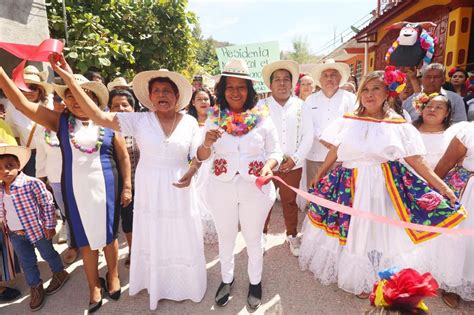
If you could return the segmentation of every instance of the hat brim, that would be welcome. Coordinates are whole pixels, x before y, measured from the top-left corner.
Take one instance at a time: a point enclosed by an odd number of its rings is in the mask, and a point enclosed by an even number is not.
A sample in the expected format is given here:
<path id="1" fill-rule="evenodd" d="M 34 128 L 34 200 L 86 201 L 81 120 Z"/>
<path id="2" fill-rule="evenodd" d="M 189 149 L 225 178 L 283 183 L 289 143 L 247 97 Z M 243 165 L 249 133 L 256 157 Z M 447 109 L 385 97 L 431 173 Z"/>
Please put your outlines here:
<path id="1" fill-rule="evenodd" d="M 109 92 L 113 90 L 113 89 L 117 87 L 121 87 L 132 88 L 132 84 L 123 84 L 114 82 L 110 82 L 107 84 L 107 88 Z"/>
<path id="2" fill-rule="evenodd" d="M 265 84 L 269 89 L 271 84 L 270 79 L 271 75 L 276 71 L 281 69 L 286 70 L 290 72 L 292 76 L 292 90 L 296 87 L 299 77 L 299 67 L 298 63 L 292 60 L 282 60 L 274 62 L 264 66 L 262 70 L 262 76 Z"/>
<path id="3" fill-rule="evenodd" d="M 261 82 L 261 80 L 254 78 L 248 75 L 244 75 L 229 73 L 223 73 L 219 76 L 222 77 L 222 76 L 229 77 L 233 77 L 242 79 L 247 80 L 249 80 L 253 82 Z"/>
<path id="4" fill-rule="evenodd" d="M 178 112 L 187 106 L 190 102 L 192 95 L 192 87 L 186 78 L 178 73 L 165 70 L 152 70 L 148 71 L 144 71 L 137 74 L 134 78 L 131 84 L 133 87 L 133 91 L 140 103 L 152 111 L 156 110 L 150 98 L 150 94 L 148 89 L 148 85 L 149 81 L 155 78 L 168 78 L 175 83 L 178 89 L 179 96 L 177 102 L 176 107 L 176 111 Z"/>
<path id="5" fill-rule="evenodd" d="M 314 80 L 316 85 L 320 87 L 321 87 L 320 79 L 322 72 L 332 69 L 337 71 L 339 72 L 341 76 L 341 80 L 339 84 L 340 87 L 344 85 L 348 80 L 350 75 L 350 69 L 348 64 L 336 62 L 336 63 L 323 64 L 319 64 L 314 67 L 310 72 L 310 73 Z"/>
<path id="6" fill-rule="evenodd" d="M 0 155 L 10 154 L 16 156 L 18 159 L 20 163 L 20 170 L 22 170 L 28 162 L 30 158 L 31 154 L 31 150 L 29 148 L 21 146 L 13 146 L 7 145 L 9 146 L 0 146 Z"/>
<path id="7" fill-rule="evenodd" d="M 97 97 L 99 101 L 99 107 L 102 111 L 105 109 L 108 103 L 109 97 L 109 92 L 105 85 L 99 82 L 95 81 L 91 81 L 80 84 L 80 87 L 83 89 L 89 90 L 94 93 Z M 61 85 L 53 84 L 54 91 L 63 99 L 65 99 L 65 91 L 70 88 L 65 85 Z"/>
<path id="8" fill-rule="evenodd" d="M 46 94 L 51 94 L 53 91 L 53 86 L 50 84 L 46 82 L 41 82 L 34 80 L 32 80 L 25 78 L 25 80 L 24 80 L 26 84 L 32 84 L 40 86 L 45 90 Z"/>

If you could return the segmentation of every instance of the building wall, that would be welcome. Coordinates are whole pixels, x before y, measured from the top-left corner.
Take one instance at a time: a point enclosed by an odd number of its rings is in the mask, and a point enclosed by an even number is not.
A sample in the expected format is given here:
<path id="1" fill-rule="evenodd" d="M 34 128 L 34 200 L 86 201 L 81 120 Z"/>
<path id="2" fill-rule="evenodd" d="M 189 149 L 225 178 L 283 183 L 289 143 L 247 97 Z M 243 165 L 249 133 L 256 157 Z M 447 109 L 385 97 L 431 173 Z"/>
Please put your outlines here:
<path id="1" fill-rule="evenodd" d="M 0 0 L 0 41 L 22 44 L 37 45 L 45 39 L 49 38 L 49 33 L 45 2 L 44 0 Z M 0 63 L 8 73 L 21 61 L 18 59 L 0 48 Z"/>
<path id="2" fill-rule="evenodd" d="M 362 54 L 358 54 L 349 59 L 342 61 L 343 62 L 349 65 L 349 66 L 351 70 L 351 75 L 355 75 L 359 81 L 361 81 L 360 80 L 364 73 L 364 55 Z"/>

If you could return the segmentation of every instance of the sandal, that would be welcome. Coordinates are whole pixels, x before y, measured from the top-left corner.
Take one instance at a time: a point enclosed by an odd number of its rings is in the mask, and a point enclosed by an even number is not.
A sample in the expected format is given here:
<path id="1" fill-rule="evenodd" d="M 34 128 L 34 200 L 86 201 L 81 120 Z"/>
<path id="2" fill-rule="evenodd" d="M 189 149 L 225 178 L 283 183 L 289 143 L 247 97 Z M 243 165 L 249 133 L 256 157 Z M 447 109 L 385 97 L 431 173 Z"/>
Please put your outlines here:
<path id="1" fill-rule="evenodd" d="M 368 299 L 370 295 L 371 294 L 367 292 L 363 292 L 361 293 L 356 295 L 357 298 L 362 299 Z"/>
<path id="2" fill-rule="evenodd" d="M 459 305 L 460 300 L 460 296 L 458 294 L 449 292 L 444 292 L 442 295 L 442 299 L 445 304 L 449 307 L 453 309 L 456 309 Z"/>

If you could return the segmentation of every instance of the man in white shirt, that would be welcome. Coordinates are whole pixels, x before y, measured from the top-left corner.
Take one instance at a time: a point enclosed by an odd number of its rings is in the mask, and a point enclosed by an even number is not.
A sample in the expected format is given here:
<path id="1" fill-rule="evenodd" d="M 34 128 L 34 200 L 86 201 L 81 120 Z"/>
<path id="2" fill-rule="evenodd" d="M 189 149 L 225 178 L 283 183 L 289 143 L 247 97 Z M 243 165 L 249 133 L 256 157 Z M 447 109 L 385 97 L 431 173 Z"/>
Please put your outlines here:
<path id="1" fill-rule="evenodd" d="M 280 145 L 284 155 L 283 161 L 274 175 L 281 177 L 288 184 L 294 187 L 299 187 L 302 174 L 302 168 L 307 154 L 312 144 L 313 134 L 312 122 L 309 110 L 298 97 L 292 95 L 292 92 L 296 85 L 299 75 L 299 66 L 296 62 L 288 60 L 274 62 L 265 66 L 262 71 L 265 84 L 270 88 L 273 95 L 260 101 L 260 105 L 263 104 L 267 105 L 270 111 L 270 115 L 277 129 Z M 277 182 L 273 182 L 279 190 L 280 198 L 282 205 L 286 228 L 287 238 L 290 248 L 291 253 L 295 256 L 299 255 L 300 240 L 297 234 L 298 216 L 298 207 L 296 203 L 296 193 Z M 270 219 L 271 212 L 269 212 L 263 233 L 267 232 Z"/>
<path id="2" fill-rule="evenodd" d="M 455 123 L 467 120 L 467 116 L 464 102 L 462 97 L 453 92 L 445 90 L 442 87 L 445 81 L 445 68 L 442 64 L 436 63 L 432 63 L 423 69 L 421 82 L 422 86 L 422 91 L 427 94 L 435 93 L 439 93 L 446 96 L 451 101 L 452 115 L 452 122 Z M 419 115 L 412 104 L 413 98 L 419 95 L 419 93 L 414 93 L 403 102 L 403 108 L 408 111 L 413 121 L 417 120 Z"/>
<path id="3" fill-rule="evenodd" d="M 328 59 L 323 63 L 317 65 L 312 69 L 311 74 L 316 83 L 322 90 L 310 96 L 306 99 L 305 104 L 310 109 L 314 131 L 314 137 L 312 146 L 307 156 L 306 166 L 307 172 L 307 181 L 309 184 L 319 168 L 325 159 L 329 150 L 319 142 L 321 134 L 336 118 L 342 117 L 344 113 L 353 111 L 356 107 L 356 96 L 353 94 L 340 88 L 347 82 L 350 74 L 350 70 L 348 64 L 336 62 L 332 59 Z"/>

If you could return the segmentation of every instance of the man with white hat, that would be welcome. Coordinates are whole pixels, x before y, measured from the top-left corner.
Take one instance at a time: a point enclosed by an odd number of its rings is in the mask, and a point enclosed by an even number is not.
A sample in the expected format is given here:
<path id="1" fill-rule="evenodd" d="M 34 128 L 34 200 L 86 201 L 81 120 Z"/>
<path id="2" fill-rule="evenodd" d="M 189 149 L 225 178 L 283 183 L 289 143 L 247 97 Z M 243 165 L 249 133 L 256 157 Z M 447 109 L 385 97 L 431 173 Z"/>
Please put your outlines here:
<path id="1" fill-rule="evenodd" d="M 115 89 L 120 89 L 127 90 L 131 91 L 131 84 L 128 83 L 125 78 L 121 77 L 116 77 L 115 79 L 107 84 L 107 87 L 109 91 L 110 92 Z"/>
<path id="2" fill-rule="evenodd" d="M 259 101 L 269 107 L 270 115 L 276 126 L 281 147 L 284 154 L 283 161 L 275 174 L 283 179 L 285 182 L 294 187 L 299 187 L 302 174 L 302 168 L 307 154 L 311 147 L 313 140 L 313 129 L 310 109 L 296 96 L 291 94 L 296 85 L 299 77 L 299 66 L 296 62 L 289 60 L 281 60 L 269 64 L 264 67 L 262 71 L 262 75 L 264 82 L 271 90 L 272 96 Z M 298 213 L 298 207 L 296 201 L 296 193 L 275 181 L 275 186 L 279 188 L 279 192 L 282 205 L 286 228 L 287 238 L 291 253 L 295 256 L 299 255 L 300 240 L 297 235 Z M 270 219 L 271 211 L 267 218 L 263 233 L 267 232 Z"/>
<path id="3" fill-rule="evenodd" d="M 312 69 L 311 74 L 316 83 L 321 89 L 318 93 L 310 95 L 306 100 L 304 104 L 310 108 L 314 131 L 314 139 L 312 147 L 307 156 L 307 182 L 310 183 L 313 177 L 325 159 L 328 152 L 327 148 L 319 142 L 319 138 L 324 130 L 337 118 L 342 116 L 345 112 L 352 112 L 356 107 L 356 95 L 339 88 L 346 83 L 350 75 L 350 70 L 348 64 L 336 62 L 332 59 L 328 59 L 323 63 L 318 64 Z"/>

